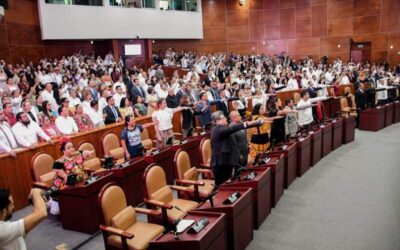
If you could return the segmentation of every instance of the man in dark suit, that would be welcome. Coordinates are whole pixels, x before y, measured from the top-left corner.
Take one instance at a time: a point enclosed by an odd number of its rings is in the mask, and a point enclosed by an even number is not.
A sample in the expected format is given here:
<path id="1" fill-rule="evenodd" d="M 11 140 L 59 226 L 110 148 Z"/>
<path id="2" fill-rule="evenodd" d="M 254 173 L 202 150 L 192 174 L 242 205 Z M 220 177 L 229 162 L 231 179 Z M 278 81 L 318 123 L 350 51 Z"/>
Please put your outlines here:
<path id="1" fill-rule="evenodd" d="M 105 114 L 106 115 L 105 120 L 105 125 L 121 121 L 122 119 L 122 117 L 118 109 L 118 108 L 115 107 L 115 101 L 113 97 L 112 96 L 108 96 L 106 99 L 108 105 L 103 109 L 103 114 Z"/>
<path id="2" fill-rule="evenodd" d="M 365 92 L 365 86 L 362 82 L 361 84 L 360 82 L 359 87 L 355 94 L 356 109 L 357 113 L 356 122 L 356 127 L 360 126 L 359 125 L 360 110 L 361 111 L 365 109 L 366 109 L 367 103 L 367 95 Z"/>
<path id="3" fill-rule="evenodd" d="M 133 82 L 133 84 L 128 84 L 129 88 L 129 91 L 132 102 L 135 98 L 135 96 L 140 96 L 145 99 L 146 95 L 146 94 L 143 88 L 141 87 L 138 79 L 134 79 Z"/>
<path id="4" fill-rule="evenodd" d="M 238 160 L 239 165 L 244 167 L 247 166 L 249 150 L 247 135 L 247 131 L 245 130 L 240 130 L 238 131 L 237 131 L 231 135 L 235 141 L 239 151 Z M 230 111 L 230 122 L 231 120 L 230 126 L 243 123 L 242 122 L 242 121 L 240 113 L 236 111 L 232 111 L 231 113 Z"/>
<path id="5" fill-rule="evenodd" d="M 96 84 L 95 81 L 91 80 L 89 81 L 90 93 L 90 94 L 92 98 L 92 100 L 98 100 L 98 92 L 96 88 Z"/>
<path id="6" fill-rule="evenodd" d="M 239 155 L 239 150 L 234 138 L 229 136 L 238 131 L 263 124 L 264 120 L 260 120 L 247 122 L 230 126 L 228 126 L 227 119 L 221 111 L 217 111 L 212 114 L 212 121 L 215 126 L 212 128 L 211 135 L 211 162 L 210 164 L 215 177 L 215 184 L 219 185 L 223 183 L 231 177 L 234 166 L 238 163 L 237 161 L 237 157 L 233 157 Z"/>

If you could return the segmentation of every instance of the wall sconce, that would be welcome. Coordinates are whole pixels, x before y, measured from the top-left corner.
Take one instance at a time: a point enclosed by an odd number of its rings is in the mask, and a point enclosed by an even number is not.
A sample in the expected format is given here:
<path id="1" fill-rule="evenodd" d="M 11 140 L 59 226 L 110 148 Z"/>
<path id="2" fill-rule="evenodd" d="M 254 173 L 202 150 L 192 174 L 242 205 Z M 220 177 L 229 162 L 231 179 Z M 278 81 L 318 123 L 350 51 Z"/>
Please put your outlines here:
<path id="1" fill-rule="evenodd" d="M 242 6 L 244 5 L 245 1 L 246 0 L 239 0 L 239 5 Z"/>
<path id="2" fill-rule="evenodd" d="M 264 46 L 266 44 L 264 40 L 262 43 Z"/>
<path id="3" fill-rule="evenodd" d="M 92 41 L 91 39 L 90 44 L 93 44 L 93 40 Z"/>
<path id="4" fill-rule="evenodd" d="M 395 47 L 392 45 L 390 45 L 390 49 L 393 49 Z"/>
<path id="5" fill-rule="evenodd" d="M 339 44 L 336 46 L 339 48 L 341 48 L 341 45 Z"/>

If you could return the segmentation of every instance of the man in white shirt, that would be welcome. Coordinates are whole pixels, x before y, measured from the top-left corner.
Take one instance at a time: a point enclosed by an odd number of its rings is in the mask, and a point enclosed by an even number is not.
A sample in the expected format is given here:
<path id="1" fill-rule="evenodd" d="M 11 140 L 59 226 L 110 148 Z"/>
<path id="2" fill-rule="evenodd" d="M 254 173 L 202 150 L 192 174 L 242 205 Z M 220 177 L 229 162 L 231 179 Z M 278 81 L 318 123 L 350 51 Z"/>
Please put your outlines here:
<path id="1" fill-rule="evenodd" d="M 388 96 L 387 90 L 387 86 L 386 82 L 384 78 L 382 78 L 377 81 L 377 89 L 384 89 L 386 90 L 377 91 L 376 94 L 377 100 L 379 105 L 380 104 L 385 104 L 387 102 Z"/>
<path id="2" fill-rule="evenodd" d="M 14 149 L 18 148 L 18 146 L 15 138 L 10 126 L 9 125 L 6 121 L 5 117 L 4 112 L 1 108 L 0 110 L 0 153 L 4 153 L 5 152 L 9 154 L 13 157 L 16 157 L 16 153 Z"/>
<path id="3" fill-rule="evenodd" d="M 47 83 L 45 86 L 45 88 L 42 92 L 41 94 L 42 98 L 43 101 L 47 101 L 51 103 L 51 109 L 55 111 L 58 110 L 58 105 L 54 97 L 53 92 L 53 88 L 51 83 Z"/>
<path id="4" fill-rule="evenodd" d="M 341 75 L 340 83 L 341 85 L 350 84 L 350 81 L 347 75 L 343 72 Z"/>
<path id="5" fill-rule="evenodd" d="M 47 217 L 47 211 L 45 202 L 43 199 L 41 194 L 42 190 L 38 189 L 32 189 L 29 197 L 33 203 L 33 208 L 32 212 L 23 218 L 16 221 L 9 221 L 12 217 L 13 212 L 14 208 L 14 201 L 12 195 L 8 189 L 0 189 L 0 249 L 11 250 L 26 250 L 26 244 L 24 239 L 29 232 L 42 221 Z"/>
<path id="6" fill-rule="evenodd" d="M 313 119 L 312 106 L 316 106 L 311 103 L 326 99 L 325 97 L 309 98 L 309 93 L 305 90 L 304 89 L 301 93 L 301 98 L 297 105 L 296 110 L 300 111 L 299 112 L 299 117 L 298 124 L 304 128 L 308 128 L 312 125 Z"/>
<path id="7" fill-rule="evenodd" d="M 325 74 L 326 85 L 327 84 L 329 85 L 332 84 L 334 77 L 333 72 L 332 74 L 332 69 L 328 69 L 328 70 Z"/>
<path id="8" fill-rule="evenodd" d="M 292 73 L 289 78 L 287 85 L 287 88 L 285 89 L 290 90 L 295 90 L 299 89 L 298 83 L 296 79 L 294 78 L 294 74 Z"/>
<path id="9" fill-rule="evenodd" d="M 69 111 L 67 107 L 60 107 L 59 110 L 59 114 L 60 116 L 56 118 L 55 123 L 56 126 L 60 132 L 64 135 L 70 135 L 79 132 L 77 125 L 73 118 L 69 116 Z"/>
<path id="10" fill-rule="evenodd" d="M 117 86 L 116 91 L 117 92 L 113 95 L 115 102 L 115 106 L 119 108 L 120 106 L 120 105 L 122 98 L 127 97 L 125 96 L 127 95 L 123 94 L 123 90 L 121 86 Z"/>
<path id="11" fill-rule="evenodd" d="M 51 138 L 47 135 L 44 132 L 38 125 L 37 123 L 33 122 L 31 122 L 29 118 L 27 113 L 23 112 L 21 112 L 17 114 L 16 119 L 17 117 L 17 122 L 12 128 L 12 130 L 19 145 L 20 145 L 26 148 L 35 148 L 35 144 L 39 143 L 38 142 L 38 136 L 39 136 L 46 141 L 50 143 L 52 143 Z"/>
<path id="12" fill-rule="evenodd" d="M 104 125 L 104 118 L 102 113 L 99 109 L 99 105 L 97 100 L 93 100 L 91 103 L 91 108 L 85 109 L 84 108 L 84 113 L 88 115 L 90 120 L 91 120 L 95 128 L 103 127 Z"/>

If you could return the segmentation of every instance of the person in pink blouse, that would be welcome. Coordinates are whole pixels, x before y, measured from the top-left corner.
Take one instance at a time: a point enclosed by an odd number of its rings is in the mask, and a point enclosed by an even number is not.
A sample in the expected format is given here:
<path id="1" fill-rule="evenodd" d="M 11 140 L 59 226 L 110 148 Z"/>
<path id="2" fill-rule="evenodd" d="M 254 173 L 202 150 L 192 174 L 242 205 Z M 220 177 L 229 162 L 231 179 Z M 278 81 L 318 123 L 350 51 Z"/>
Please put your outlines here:
<path id="1" fill-rule="evenodd" d="M 76 113 L 74 117 L 74 119 L 76 123 L 78 126 L 80 132 L 83 131 L 93 130 L 93 125 L 91 120 L 90 120 L 89 116 L 83 113 L 83 107 L 81 104 L 77 104 L 76 107 Z"/>
<path id="2" fill-rule="evenodd" d="M 54 123 L 49 117 L 45 115 L 41 115 L 40 119 L 42 122 L 41 128 L 45 133 L 46 134 L 53 139 L 59 138 L 61 135 L 60 131 L 57 128 Z"/>

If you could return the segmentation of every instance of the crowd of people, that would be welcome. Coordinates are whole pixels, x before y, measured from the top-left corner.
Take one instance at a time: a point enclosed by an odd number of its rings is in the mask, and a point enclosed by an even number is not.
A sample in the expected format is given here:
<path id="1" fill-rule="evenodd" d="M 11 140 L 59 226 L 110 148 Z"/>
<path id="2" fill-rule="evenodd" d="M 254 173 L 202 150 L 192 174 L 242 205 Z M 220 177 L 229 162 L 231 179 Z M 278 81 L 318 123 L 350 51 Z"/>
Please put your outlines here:
<path id="1" fill-rule="evenodd" d="M 54 139 L 101 127 L 105 125 L 124 121 L 127 125 L 132 117 L 152 116 L 159 148 L 173 141 L 172 120 L 173 112 L 182 111 L 182 137 L 190 137 L 197 126 L 206 131 L 212 124 L 211 105 L 215 105 L 227 118 L 234 109 L 243 118 L 257 119 L 264 116 L 275 118 L 273 123 L 257 130 L 251 140 L 259 143 L 253 147 L 262 149 L 271 140 L 278 142 L 288 135 L 296 132 L 298 128 L 307 126 L 316 119 L 308 108 L 329 94 L 338 95 L 339 85 L 353 83 L 358 86 L 360 82 L 367 82 L 378 88 L 400 83 L 400 64 L 390 68 L 388 64 L 344 62 L 338 57 L 330 64 L 326 58 L 316 61 L 309 57 L 296 61 L 283 52 L 275 56 L 227 54 L 217 53 L 208 55 L 191 52 L 179 52 L 169 49 L 161 53 L 153 55 L 153 63 L 147 70 L 136 66 L 125 67 L 122 60 L 115 60 L 111 52 L 103 58 L 99 56 L 76 54 L 58 59 L 43 59 L 39 61 L 12 65 L 0 60 L 0 152 L 16 156 L 16 148 L 34 148 L 40 140 L 50 142 Z M 303 89 L 298 107 L 294 105 L 293 100 L 281 100 L 275 96 L 278 91 Z M 186 75 L 179 75 L 176 70 L 172 77 L 166 78 L 163 65 L 187 69 Z M 251 98 L 253 114 L 246 111 Z M 333 86 L 333 93 L 328 93 L 326 86 Z"/>

